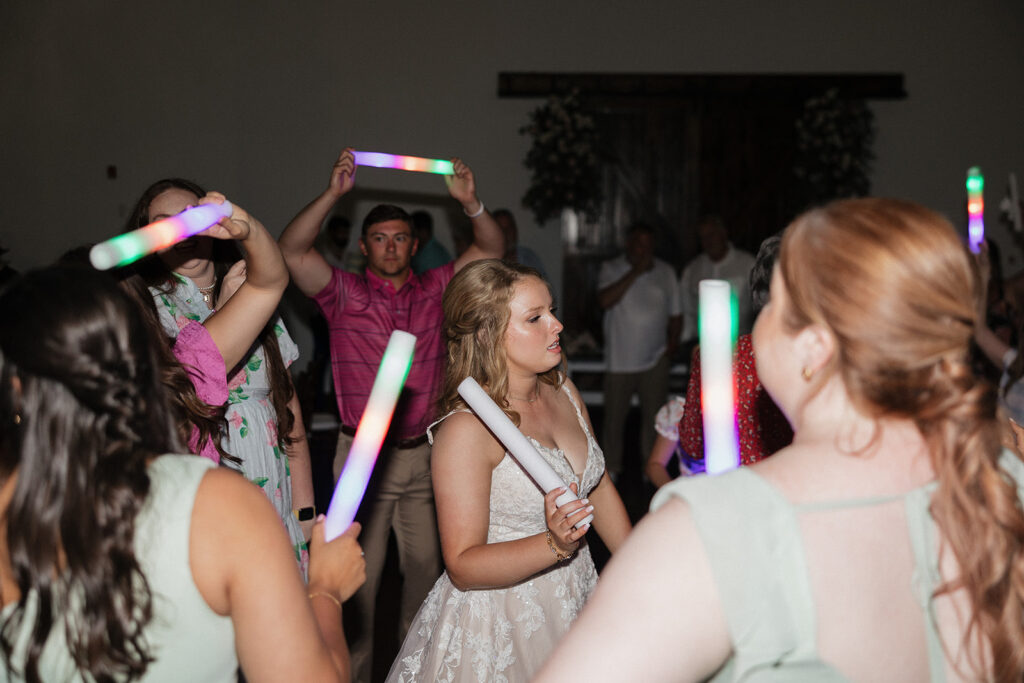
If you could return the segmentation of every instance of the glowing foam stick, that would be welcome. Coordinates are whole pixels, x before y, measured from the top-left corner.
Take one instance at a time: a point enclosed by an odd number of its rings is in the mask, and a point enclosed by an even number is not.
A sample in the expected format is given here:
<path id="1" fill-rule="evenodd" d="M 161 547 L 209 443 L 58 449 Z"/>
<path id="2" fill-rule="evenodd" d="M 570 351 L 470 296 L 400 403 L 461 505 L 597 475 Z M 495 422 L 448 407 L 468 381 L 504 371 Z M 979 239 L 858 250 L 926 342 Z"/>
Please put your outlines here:
<path id="1" fill-rule="evenodd" d="M 395 330 L 391 335 L 384 353 L 365 408 L 356 430 L 345 465 L 337 483 L 326 514 L 325 531 L 326 540 L 330 541 L 339 536 L 350 526 L 361 503 L 378 455 L 390 424 L 397 401 L 410 370 L 416 340 L 415 336 L 407 332 Z"/>
<path id="2" fill-rule="evenodd" d="M 432 173 L 446 175 L 454 175 L 453 165 L 450 161 L 409 156 L 370 152 L 355 151 L 354 154 L 357 165 Z"/>
<path id="3" fill-rule="evenodd" d="M 223 218 L 230 217 L 233 209 L 230 203 L 226 201 L 220 204 L 206 204 L 190 208 L 178 214 L 156 222 L 97 244 L 90 249 L 90 261 L 97 270 L 104 270 L 117 266 L 127 265 L 147 255 L 175 244 L 218 223 Z"/>
<path id="4" fill-rule="evenodd" d="M 701 400 L 703 419 L 703 437 L 706 472 L 716 474 L 738 467 L 739 462 L 739 448 L 735 409 L 736 392 L 733 373 L 733 357 L 736 340 L 736 314 L 735 297 L 728 282 L 721 280 L 702 280 L 699 284 L 699 333 L 701 364 Z"/>
<path id="5" fill-rule="evenodd" d="M 491 431 L 505 446 L 509 452 L 545 494 L 554 489 L 565 487 L 566 491 L 556 499 L 556 503 L 561 506 L 578 498 L 501 409 L 472 377 L 467 377 L 456 389 L 469 406 Z M 592 513 L 574 523 L 575 528 L 580 528 L 594 519 Z"/>
<path id="6" fill-rule="evenodd" d="M 970 249 L 973 253 L 979 253 L 981 244 L 984 240 L 984 208 L 983 195 L 984 179 L 979 167 L 971 167 L 967 173 L 966 187 L 968 196 L 968 241 Z"/>

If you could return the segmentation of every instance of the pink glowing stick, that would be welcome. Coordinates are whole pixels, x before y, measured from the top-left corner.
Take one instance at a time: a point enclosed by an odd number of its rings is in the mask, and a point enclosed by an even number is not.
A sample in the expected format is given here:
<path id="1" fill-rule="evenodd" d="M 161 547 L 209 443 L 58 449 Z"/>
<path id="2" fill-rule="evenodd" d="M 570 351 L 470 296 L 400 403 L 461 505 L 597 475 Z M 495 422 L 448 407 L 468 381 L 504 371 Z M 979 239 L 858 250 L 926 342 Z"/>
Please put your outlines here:
<path id="1" fill-rule="evenodd" d="M 699 333 L 701 364 L 701 402 L 703 417 L 703 433 L 706 473 L 717 474 L 737 467 L 739 463 L 739 447 L 735 408 L 736 392 L 733 371 L 733 356 L 736 339 L 737 306 L 729 282 L 721 280 L 702 280 L 699 284 Z"/>
<path id="2" fill-rule="evenodd" d="M 458 386 L 457 391 L 478 417 L 498 439 L 544 493 L 563 487 L 567 490 L 555 500 L 559 507 L 578 498 L 509 418 L 472 377 L 467 377 Z M 593 521 L 593 513 L 573 523 L 577 529 Z"/>
<path id="3" fill-rule="evenodd" d="M 395 329 L 392 333 L 382 358 L 368 401 L 358 425 L 344 468 L 337 483 L 326 514 L 325 539 L 330 541 L 339 536 L 350 526 L 361 503 L 378 455 L 390 424 L 397 401 L 410 370 L 416 339 L 415 335 Z"/>
<path id="4" fill-rule="evenodd" d="M 450 161 L 409 156 L 370 152 L 353 151 L 357 165 L 384 168 L 449 175 L 454 175 L 453 165 Z"/>
<path id="5" fill-rule="evenodd" d="M 129 264 L 147 255 L 178 243 L 216 224 L 223 218 L 230 217 L 233 210 L 230 202 L 225 201 L 221 204 L 213 203 L 192 207 L 178 214 L 156 222 L 97 244 L 90 250 L 90 261 L 97 270 L 104 270 Z"/>

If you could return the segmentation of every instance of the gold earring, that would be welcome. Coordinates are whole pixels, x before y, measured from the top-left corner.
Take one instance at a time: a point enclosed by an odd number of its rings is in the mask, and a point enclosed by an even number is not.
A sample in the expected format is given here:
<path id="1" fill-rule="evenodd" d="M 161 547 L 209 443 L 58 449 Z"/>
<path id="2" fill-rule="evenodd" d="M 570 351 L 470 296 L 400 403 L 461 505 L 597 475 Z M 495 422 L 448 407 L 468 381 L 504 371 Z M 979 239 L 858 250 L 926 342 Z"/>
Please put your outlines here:
<path id="1" fill-rule="evenodd" d="M 14 424 L 16 425 L 20 425 L 21 423 L 21 417 L 19 413 L 15 413 L 14 418 Z"/>
<path id="2" fill-rule="evenodd" d="M 802 367 L 801 375 L 805 381 L 810 381 L 813 376 L 813 370 L 806 366 Z"/>

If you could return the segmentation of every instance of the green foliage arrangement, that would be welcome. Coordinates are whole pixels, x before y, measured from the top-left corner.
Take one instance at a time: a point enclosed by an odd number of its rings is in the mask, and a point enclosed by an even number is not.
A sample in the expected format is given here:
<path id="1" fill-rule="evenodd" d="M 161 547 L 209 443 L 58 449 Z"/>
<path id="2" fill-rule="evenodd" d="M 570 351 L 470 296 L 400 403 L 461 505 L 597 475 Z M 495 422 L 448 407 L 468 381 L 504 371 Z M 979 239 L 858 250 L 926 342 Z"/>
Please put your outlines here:
<path id="1" fill-rule="evenodd" d="M 793 171 L 801 187 L 801 194 L 806 205 L 823 203 L 833 199 L 869 195 L 871 165 L 874 158 L 872 147 L 875 137 L 874 115 L 863 99 L 843 99 L 836 89 L 830 89 L 822 95 L 810 98 L 805 102 L 802 113 L 796 123 L 797 152 Z"/>
<path id="2" fill-rule="evenodd" d="M 545 103 L 530 113 L 529 123 L 519 129 L 520 134 L 529 134 L 532 138 L 532 145 L 523 164 L 531 171 L 531 183 L 523 198 L 523 205 L 531 210 L 538 224 L 560 215 L 564 207 L 585 213 L 589 220 L 596 220 L 600 212 L 603 197 L 600 158 L 598 152 L 598 132 L 594 116 L 585 108 L 577 91 L 573 91 L 565 95 L 552 97 Z"/>

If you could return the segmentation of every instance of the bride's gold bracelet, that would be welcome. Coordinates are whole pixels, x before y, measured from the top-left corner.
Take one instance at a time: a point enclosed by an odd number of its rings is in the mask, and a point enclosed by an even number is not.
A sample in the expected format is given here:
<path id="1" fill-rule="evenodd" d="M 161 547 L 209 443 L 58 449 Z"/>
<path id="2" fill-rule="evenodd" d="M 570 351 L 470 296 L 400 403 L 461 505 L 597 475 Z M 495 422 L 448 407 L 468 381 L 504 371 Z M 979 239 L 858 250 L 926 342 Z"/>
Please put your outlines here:
<path id="1" fill-rule="evenodd" d="M 573 555 L 575 551 L 569 552 L 562 552 L 555 544 L 550 530 L 546 530 L 546 537 L 547 543 L 552 552 L 555 556 L 557 561 L 561 562 L 570 559 Z"/>

